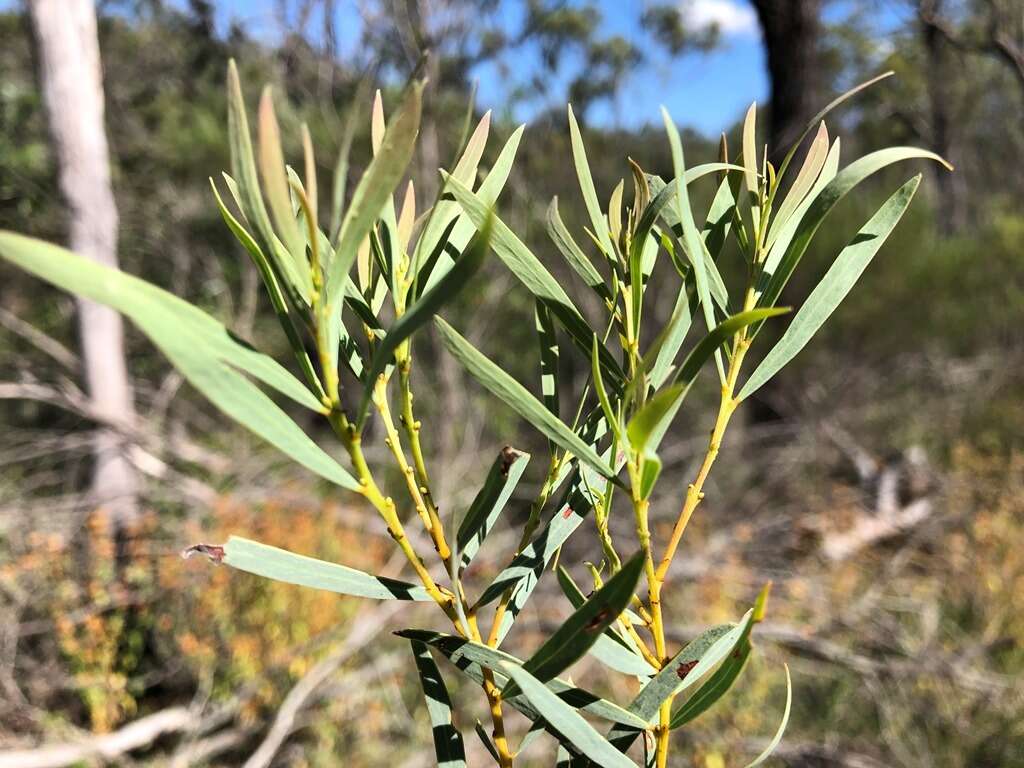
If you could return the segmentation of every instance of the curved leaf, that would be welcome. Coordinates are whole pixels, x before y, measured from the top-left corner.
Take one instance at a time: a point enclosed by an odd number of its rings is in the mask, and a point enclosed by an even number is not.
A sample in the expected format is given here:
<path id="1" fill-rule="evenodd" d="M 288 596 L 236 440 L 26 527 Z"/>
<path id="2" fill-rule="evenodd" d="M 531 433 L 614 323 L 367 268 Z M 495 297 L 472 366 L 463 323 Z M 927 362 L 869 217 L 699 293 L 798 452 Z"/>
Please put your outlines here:
<path id="1" fill-rule="evenodd" d="M 228 64 L 227 84 L 228 96 L 228 132 L 232 173 L 234 184 L 232 191 L 246 220 L 255 228 L 274 264 L 293 296 L 298 295 L 307 306 L 310 302 L 310 295 L 307 285 L 295 268 L 295 261 L 276 237 L 262 197 L 239 77 L 235 62 L 232 58 Z"/>
<path id="2" fill-rule="evenodd" d="M 763 274 L 759 306 L 770 306 L 774 305 L 822 222 L 840 200 L 864 179 L 884 168 L 899 161 L 913 159 L 930 159 L 950 167 L 941 157 L 930 151 L 907 147 L 893 147 L 871 153 L 855 161 L 837 174 L 820 192 L 807 209 L 774 272 Z"/>
<path id="3" fill-rule="evenodd" d="M 195 306 L 143 280 L 95 262 L 54 245 L 12 233 L 0 231 L 0 257 L 61 288 L 113 308 L 130 318 L 170 360 L 189 382 L 223 412 L 317 474 L 347 489 L 359 491 L 360 486 L 353 476 L 312 441 L 263 391 L 239 371 L 246 373 L 311 410 L 323 413 L 325 408 L 314 395 L 277 362 L 235 339 L 221 324 Z"/>
<path id="4" fill-rule="evenodd" d="M 786 702 L 782 719 L 779 727 L 772 739 L 763 751 L 754 760 L 747 764 L 746 768 L 754 768 L 764 762 L 774 751 L 780 743 L 786 728 L 790 714 L 792 701 L 792 687 L 791 678 L 788 665 L 785 665 L 787 687 Z"/>
<path id="5" fill-rule="evenodd" d="M 482 265 L 488 251 L 490 238 L 490 220 L 487 220 L 474 240 L 452 269 L 432 288 L 428 291 L 399 318 L 376 347 L 368 373 L 364 378 L 364 388 L 356 418 L 357 429 L 362 427 L 365 420 L 370 400 L 377 378 L 390 365 L 394 363 L 394 354 L 401 344 L 436 314 L 440 308 L 449 302 L 463 290 Z"/>
<path id="6" fill-rule="evenodd" d="M 289 551 L 232 535 L 219 553 L 207 545 L 201 545 L 191 550 L 211 555 L 215 560 L 236 569 L 278 581 L 352 596 L 386 600 L 427 601 L 433 600 L 423 587 L 397 580 L 376 576 L 344 566 L 297 554 Z"/>
<path id="7" fill-rule="evenodd" d="M 637 768 L 634 763 L 605 740 L 581 715 L 525 669 L 504 661 L 501 665 L 503 670 L 522 690 L 525 696 L 547 722 L 567 741 L 587 757 L 604 768 Z"/>
<path id="8" fill-rule="evenodd" d="M 439 669 L 426 645 L 416 640 L 409 640 L 419 675 L 431 723 L 438 768 L 465 768 L 466 764 L 465 748 L 462 736 L 453 724 L 452 717 L 451 700 Z"/>
<path id="9" fill-rule="evenodd" d="M 326 304 L 329 314 L 340 310 L 347 278 L 361 242 L 366 238 L 388 201 L 393 201 L 392 195 L 402 177 L 411 159 L 420 122 L 422 82 L 414 82 L 408 89 L 404 101 L 385 132 L 381 146 L 357 185 L 339 230 L 333 256 L 329 261 L 325 279 Z M 337 337 L 329 341 L 336 345 Z"/>
<path id="10" fill-rule="evenodd" d="M 525 663 L 522 667 L 543 682 L 551 679 L 580 659 L 606 630 L 616 621 L 631 601 L 644 564 L 643 553 L 637 553 L 613 576 L 567 619 Z M 503 696 L 512 696 L 518 690 L 511 684 L 503 692 Z"/>
<path id="11" fill-rule="evenodd" d="M 436 316 L 435 321 L 447 348 L 475 379 L 555 443 L 592 467 L 605 477 L 613 477 L 614 473 L 592 448 L 588 445 L 565 424 L 556 417 L 523 386 L 476 349 L 442 318 Z"/>
<path id="12" fill-rule="evenodd" d="M 704 245 L 694 222 L 686 184 L 677 184 L 676 203 L 682 228 L 683 243 L 693 267 L 697 292 L 708 330 L 715 328 L 714 311 L 711 301 L 704 252 Z M 662 106 L 663 121 L 669 138 L 674 170 L 676 178 L 685 178 L 685 168 L 683 151 L 678 131 L 667 110 Z M 724 376 L 720 360 L 715 359 L 718 364 L 720 376 Z"/>
<path id="13" fill-rule="evenodd" d="M 893 194 L 860 230 L 848 246 L 844 248 L 797 313 L 781 339 L 755 370 L 739 392 L 738 399 L 744 399 L 757 390 L 800 352 L 847 295 L 907 210 L 922 178 L 918 174 Z"/>
<path id="14" fill-rule="evenodd" d="M 607 257 L 611 257 L 614 252 L 609 234 L 607 221 L 601 210 L 581 134 L 570 103 L 567 107 L 572 153 L 580 189 L 599 244 Z"/>
<path id="15" fill-rule="evenodd" d="M 488 473 L 484 483 L 474 499 L 461 523 L 456 535 L 457 551 L 461 553 L 460 567 L 463 571 L 470 565 L 483 542 L 490 532 L 519 481 L 530 459 L 530 455 L 507 446 L 499 454 Z"/>

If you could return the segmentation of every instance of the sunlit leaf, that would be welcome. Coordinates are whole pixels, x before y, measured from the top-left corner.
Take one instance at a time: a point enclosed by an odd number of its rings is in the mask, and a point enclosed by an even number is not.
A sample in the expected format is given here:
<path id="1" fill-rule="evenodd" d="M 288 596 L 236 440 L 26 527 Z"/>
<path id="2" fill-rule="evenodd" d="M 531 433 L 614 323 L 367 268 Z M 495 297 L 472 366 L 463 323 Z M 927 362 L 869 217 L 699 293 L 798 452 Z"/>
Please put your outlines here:
<path id="1" fill-rule="evenodd" d="M 454 725 L 452 718 L 451 700 L 438 667 L 433 658 L 427 645 L 415 640 L 410 641 L 430 719 L 438 768 L 465 768 L 466 764 L 465 746 L 461 735 Z"/>
<path id="2" fill-rule="evenodd" d="M 441 318 L 437 317 L 435 321 L 445 345 L 449 351 L 477 381 L 555 443 L 592 467 L 606 478 L 614 474 L 598 454 L 565 424 L 556 417 L 523 386 L 473 347 L 470 343 Z"/>
<path id="3" fill-rule="evenodd" d="M 507 446 L 501 451 L 487 474 L 483 485 L 471 504 L 460 525 L 456 536 L 457 548 L 461 556 L 461 570 L 468 567 L 499 517 L 516 487 L 530 459 L 530 455 Z"/>
<path id="4" fill-rule="evenodd" d="M 522 690 L 525 696 L 550 725 L 569 743 L 593 761 L 604 768 L 637 768 L 634 763 L 610 744 L 572 707 L 566 703 L 539 680 L 522 667 L 504 661 L 501 668 Z"/>
<path id="5" fill-rule="evenodd" d="M 244 372 L 313 411 L 324 412 L 324 407 L 311 392 L 271 358 L 236 340 L 223 326 L 200 309 L 151 284 L 120 271 L 102 265 L 54 245 L 12 233 L 0 232 L 0 257 L 65 290 L 113 308 L 129 317 L 164 353 L 188 381 L 223 412 L 317 474 L 353 491 L 361 489 L 356 479 L 310 439 Z"/>
<path id="6" fill-rule="evenodd" d="M 697 292 L 705 320 L 709 330 L 715 327 L 714 311 L 711 302 L 705 260 L 703 254 L 704 245 L 693 219 L 686 184 L 677 184 L 676 202 L 683 234 L 683 244 L 686 249 L 693 267 Z M 685 178 L 685 166 L 682 146 L 678 131 L 667 110 L 662 107 L 662 116 L 669 138 L 675 174 L 676 178 Z M 720 361 L 716 359 L 719 369 L 720 376 L 724 376 Z"/>
<path id="7" fill-rule="evenodd" d="M 550 680 L 584 656 L 606 629 L 616 622 L 633 597 L 644 563 L 643 553 L 637 553 L 613 576 L 567 619 L 524 664 L 524 668 L 542 682 Z M 509 685 L 503 692 L 504 697 L 514 695 L 517 688 Z"/>
<path id="8" fill-rule="evenodd" d="M 822 122 L 805 158 L 802 166 L 781 204 L 773 216 L 769 231 L 764 245 L 769 248 L 774 242 L 781 228 L 795 211 L 814 185 L 825 163 L 830 146 L 828 133 L 825 123 Z"/>
<path id="9" fill-rule="evenodd" d="M 272 101 L 270 86 L 266 86 L 261 95 L 258 118 L 260 171 L 262 175 L 266 196 L 276 229 L 295 263 L 295 273 L 303 283 L 305 292 L 312 290 L 304 244 L 305 239 L 300 231 L 293 212 L 282 149 L 279 129 Z"/>
<path id="10" fill-rule="evenodd" d="M 361 242 L 365 239 L 388 201 L 393 201 L 392 195 L 410 161 L 419 127 L 423 82 L 414 82 L 408 89 L 402 104 L 387 128 L 379 150 L 358 183 L 339 230 L 333 257 L 329 262 L 325 280 L 326 302 L 330 314 L 340 310 L 345 288 L 345 283 Z M 331 338 L 330 343 L 337 344 L 337 338 Z"/>
<path id="11" fill-rule="evenodd" d="M 243 96 L 236 66 L 234 60 L 230 60 L 228 66 L 228 130 L 231 160 L 232 175 L 235 186 L 232 191 L 247 221 L 254 227 L 264 247 L 290 294 L 300 299 L 308 306 L 311 296 L 306 288 L 307 283 L 298 273 L 295 261 L 276 237 L 266 209 L 260 187 Z"/>
<path id="12" fill-rule="evenodd" d="M 363 425 L 377 377 L 384 372 L 385 368 L 394 362 L 394 353 L 405 340 L 426 323 L 445 305 L 461 292 L 481 267 L 489 249 L 491 226 L 489 221 L 485 221 L 476 239 L 441 281 L 404 312 L 387 332 L 382 341 L 377 345 L 368 373 L 365 378 L 362 398 L 357 412 L 356 421 L 357 428 Z"/>
<path id="13" fill-rule="evenodd" d="M 788 664 L 785 668 L 787 685 L 786 702 L 781 723 L 772 739 L 762 752 L 752 761 L 744 768 L 752 768 L 763 763 L 774 752 L 784 735 L 790 714 L 792 701 L 792 684 Z"/>
<path id="14" fill-rule="evenodd" d="M 199 545 L 187 550 L 186 555 L 195 552 L 206 554 L 216 561 L 237 569 L 263 577 L 286 583 L 353 596 L 385 600 L 428 601 L 433 600 L 423 587 L 392 579 L 376 576 L 338 564 L 331 563 L 232 535 L 224 546 Z"/>
<path id="15" fill-rule="evenodd" d="M 759 286 L 760 297 L 758 301 L 760 306 L 773 306 L 777 300 L 822 222 L 840 200 L 864 179 L 890 165 L 903 160 L 916 159 L 930 159 L 949 167 L 945 160 L 930 151 L 907 147 L 893 147 L 871 153 L 853 162 L 837 174 L 820 192 L 809 205 L 785 251 L 779 259 L 777 268 L 771 273 L 766 271 Z"/>
<path id="16" fill-rule="evenodd" d="M 580 131 L 570 104 L 567 109 L 573 158 L 581 192 L 595 233 L 598 239 L 599 244 L 607 256 L 611 256 L 614 252 L 610 238 L 606 219 L 601 210 Z"/>
<path id="17" fill-rule="evenodd" d="M 495 683 L 503 687 L 509 678 L 502 665 L 522 666 L 523 661 L 500 650 L 456 636 L 427 630 L 405 629 L 394 633 L 401 637 L 422 642 L 436 649 L 472 680 L 482 684 L 483 679 L 482 668 L 495 672 Z M 559 678 L 555 678 L 547 682 L 547 687 L 570 707 L 611 722 L 637 729 L 643 729 L 647 723 L 620 706 L 573 685 Z M 523 694 L 506 698 L 504 702 L 521 712 L 530 720 L 536 720 L 540 715 Z"/>
<path id="18" fill-rule="evenodd" d="M 859 231 L 850 244 L 843 249 L 826 274 L 805 301 L 782 337 L 757 368 L 740 390 L 739 399 L 748 397 L 766 382 L 799 353 L 847 295 L 907 210 L 921 179 L 920 174 L 904 184 Z"/>

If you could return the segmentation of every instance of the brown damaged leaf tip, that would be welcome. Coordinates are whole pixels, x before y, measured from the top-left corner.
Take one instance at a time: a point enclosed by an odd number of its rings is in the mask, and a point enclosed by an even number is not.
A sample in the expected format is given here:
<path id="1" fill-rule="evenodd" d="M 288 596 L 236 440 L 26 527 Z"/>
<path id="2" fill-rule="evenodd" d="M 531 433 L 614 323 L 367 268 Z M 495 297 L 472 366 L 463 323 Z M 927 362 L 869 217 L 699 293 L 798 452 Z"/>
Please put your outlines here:
<path id="1" fill-rule="evenodd" d="M 521 452 L 510 446 L 505 446 L 501 452 L 501 458 L 502 462 L 501 467 L 501 472 L 502 476 L 507 477 L 509 470 L 514 462 L 523 454 Z"/>
<path id="2" fill-rule="evenodd" d="M 188 559 L 197 554 L 206 556 L 213 562 L 218 564 L 222 563 L 225 556 L 225 549 L 223 545 L 215 545 L 199 543 L 184 549 L 181 553 L 182 559 Z"/>

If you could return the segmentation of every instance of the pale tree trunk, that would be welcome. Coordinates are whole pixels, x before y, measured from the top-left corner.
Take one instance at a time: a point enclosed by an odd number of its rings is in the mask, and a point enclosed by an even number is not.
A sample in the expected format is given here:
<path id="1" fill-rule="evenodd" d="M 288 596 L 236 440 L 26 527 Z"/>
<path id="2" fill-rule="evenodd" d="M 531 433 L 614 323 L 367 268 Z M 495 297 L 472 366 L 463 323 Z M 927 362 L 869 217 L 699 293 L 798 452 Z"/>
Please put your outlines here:
<path id="1" fill-rule="evenodd" d="M 31 0 L 27 1 L 37 45 L 40 79 L 57 163 L 60 188 L 70 210 L 70 248 L 104 265 L 116 267 L 118 218 L 111 183 L 107 140 L 104 125 L 104 103 L 95 9 L 91 0 Z M 78 303 L 78 321 L 85 383 L 96 410 L 116 422 L 131 425 L 135 414 L 126 366 L 121 315 L 110 309 L 81 299 Z M 115 430 L 101 429 L 96 432 L 92 484 L 93 502 L 107 511 L 115 528 L 121 528 L 137 514 L 137 475 L 129 456 L 129 445 Z"/>

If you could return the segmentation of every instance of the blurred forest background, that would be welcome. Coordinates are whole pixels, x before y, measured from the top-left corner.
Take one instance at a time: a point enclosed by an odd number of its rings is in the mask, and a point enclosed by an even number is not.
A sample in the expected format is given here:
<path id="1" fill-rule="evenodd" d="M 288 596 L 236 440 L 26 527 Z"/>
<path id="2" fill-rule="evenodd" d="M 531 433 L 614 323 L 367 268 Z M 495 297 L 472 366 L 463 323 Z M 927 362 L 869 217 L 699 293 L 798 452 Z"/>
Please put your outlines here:
<path id="1" fill-rule="evenodd" d="M 956 174 L 928 169 L 923 192 L 849 299 L 795 363 L 740 410 L 743 424 L 730 435 L 672 577 L 676 643 L 710 622 L 731 619 L 766 579 L 776 583 L 755 656 L 732 694 L 680 736 L 688 766 L 742 765 L 776 724 L 781 681 L 767 672 L 784 658 L 794 671 L 794 715 L 774 762 L 792 766 L 1024 766 L 1024 207 L 1024 8 L 1018 0 L 688 0 L 681 3 L 536 0 L 264 0 L 257 2 L 107 0 L 96 7 L 120 266 L 197 303 L 270 353 L 286 350 L 251 264 L 220 221 L 206 180 L 228 167 L 224 78 L 228 57 L 238 59 L 252 109 L 261 83 L 273 82 L 285 136 L 296 141 L 301 119 L 312 129 L 323 177 L 330 179 L 338 146 L 351 137 L 353 179 L 369 157 L 369 106 L 378 86 L 388 107 L 425 50 L 434 52 L 416 166 L 421 210 L 457 146 L 476 77 L 483 78 L 474 120 L 490 105 L 499 141 L 525 119 L 528 129 L 500 210 L 577 298 L 581 286 L 545 242 L 543 214 L 553 194 L 575 229 L 586 219 L 570 168 L 564 105 L 570 99 L 583 122 L 600 195 L 628 174 L 627 153 L 649 171 L 670 176 L 668 144 L 656 123 L 661 99 L 685 126 L 690 162 L 715 159 L 719 139 L 698 101 L 674 102 L 708 76 L 704 58 L 757 62 L 759 80 L 699 83 L 734 95 L 737 107 L 721 124 L 734 147 L 745 103 L 764 101 L 763 139 L 779 150 L 818 108 L 847 87 L 888 68 L 897 73 L 830 118 L 848 158 L 893 142 L 926 146 L 955 163 Z M 85 381 L 73 298 L 0 264 L 0 766 L 133 765 L 428 766 L 432 758 L 423 708 L 390 608 L 284 586 L 177 558 L 182 546 L 237 534 L 377 572 L 397 573 L 383 525 L 213 412 L 131 326 L 124 347 L 135 414 L 95 408 Z M 67 243 L 70 223 L 40 79 L 38 43 L 28 6 L 0 2 L 0 227 Z M 508 442 L 543 457 L 544 441 L 468 380 L 435 343 L 415 373 L 443 509 L 462 511 L 497 451 Z M 454 312 L 472 340 L 537 391 L 532 301 L 495 259 Z M 714 393 L 707 377 L 670 434 L 654 520 L 664 536 L 705 442 Z M 900 167 L 839 208 L 808 254 L 819 275 L 860 224 L 908 173 Z M 114 435 L 125 450 L 128 493 L 109 501 L 96 495 L 94 449 L 98 434 Z M 511 641 L 529 647 L 531 628 L 553 626 L 567 610 L 553 592 L 536 597 Z M 575 570 L 597 555 L 596 539 L 581 534 L 561 558 Z M 583 381 L 590 361 L 564 356 L 564 380 Z M 597 666 L 582 673 L 597 691 L 614 685 Z M 657 304 L 668 317 L 676 285 L 665 280 Z M 814 286 L 807 275 L 789 288 L 794 304 Z M 480 744 L 467 735 L 471 766 L 481 760 Z M 753 31 L 737 40 L 737 18 Z"/>

